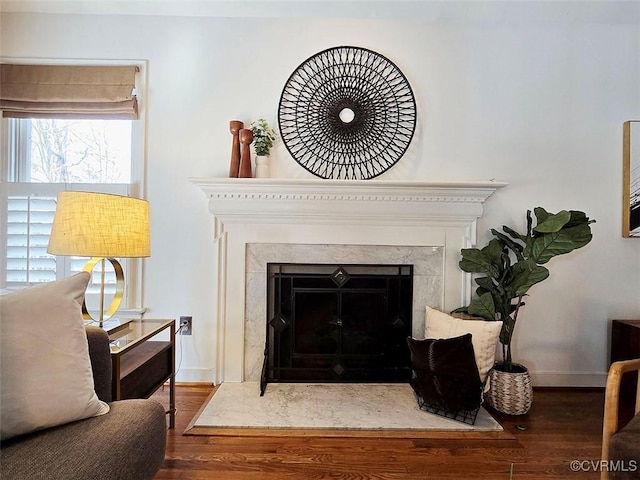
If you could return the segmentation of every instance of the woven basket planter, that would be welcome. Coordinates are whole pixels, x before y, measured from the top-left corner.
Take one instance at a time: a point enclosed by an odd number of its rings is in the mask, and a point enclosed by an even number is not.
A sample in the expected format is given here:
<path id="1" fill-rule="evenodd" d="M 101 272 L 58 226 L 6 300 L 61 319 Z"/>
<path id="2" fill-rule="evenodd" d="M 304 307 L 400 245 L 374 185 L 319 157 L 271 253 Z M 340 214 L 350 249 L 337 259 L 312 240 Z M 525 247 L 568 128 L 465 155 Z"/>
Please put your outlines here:
<path id="1" fill-rule="evenodd" d="M 494 367 L 489 373 L 490 383 L 490 389 L 485 396 L 485 400 L 490 406 L 499 411 L 511 415 L 524 415 L 530 410 L 533 400 L 533 390 L 529 373 L 527 369 L 523 365 L 514 364 L 515 372 L 504 372 Z"/>

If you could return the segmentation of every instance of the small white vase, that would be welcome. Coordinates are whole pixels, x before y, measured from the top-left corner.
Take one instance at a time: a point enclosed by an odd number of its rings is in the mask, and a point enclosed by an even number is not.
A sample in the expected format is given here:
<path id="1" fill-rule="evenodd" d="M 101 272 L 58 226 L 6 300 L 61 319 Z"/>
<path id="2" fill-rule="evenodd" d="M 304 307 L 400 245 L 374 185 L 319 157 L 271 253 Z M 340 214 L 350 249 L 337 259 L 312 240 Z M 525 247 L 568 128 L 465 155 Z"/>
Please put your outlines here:
<path id="1" fill-rule="evenodd" d="M 257 155 L 255 162 L 256 163 L 255 170 L 255 178 L 270 178 L 269 156 L 265 156 Z"/>

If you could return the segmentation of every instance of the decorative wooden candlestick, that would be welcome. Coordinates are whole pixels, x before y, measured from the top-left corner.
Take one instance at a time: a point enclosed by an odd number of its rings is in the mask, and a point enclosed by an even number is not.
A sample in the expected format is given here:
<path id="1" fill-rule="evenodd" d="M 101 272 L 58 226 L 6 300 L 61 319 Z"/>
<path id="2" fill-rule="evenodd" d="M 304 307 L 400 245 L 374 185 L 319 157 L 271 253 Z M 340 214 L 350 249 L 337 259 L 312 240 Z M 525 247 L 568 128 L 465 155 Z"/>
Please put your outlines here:
<path id="1" fill-rule="evenodd" d="M 230 166 L 229 177 L 234 178 L 238 177 L 239 173 L 239 170 L 241 154 L 239 138 L 239 134 L 240 130 L 244 128 L 244 123 L 241 121 L 234 120 L 229 122 L 229 129 L 233 136 L 232 143 Z"/>
<path id="2" fill-rule="evenodd" d="M 248 129 L 241 129 L 239 133 L 239 140 L 242 146 L 239 172 L 238 177 L 241 178 L 252 178 L 252 172 L 250 146 L 253 140 L 253 134 L 252 130 Z"/>

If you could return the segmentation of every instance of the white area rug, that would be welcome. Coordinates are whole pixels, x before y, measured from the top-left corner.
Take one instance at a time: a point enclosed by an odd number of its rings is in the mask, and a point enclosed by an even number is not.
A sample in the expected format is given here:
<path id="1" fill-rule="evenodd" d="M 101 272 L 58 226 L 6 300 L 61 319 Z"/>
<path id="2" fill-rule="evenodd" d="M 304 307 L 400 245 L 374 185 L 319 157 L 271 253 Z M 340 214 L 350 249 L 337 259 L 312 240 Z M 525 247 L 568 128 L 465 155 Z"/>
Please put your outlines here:
<path id="1" fill-rule="evenodd" d="M 269 383 L 264 396 L 259 397 L 259 386 L 257 382 L 223 383 L 217 390 L 192 424 L 190 429 L 315 429 L 385 431 L 501 432 L 503 427 L 481 407 L 475 425 L 469 425 L 420 410 L 411 387 L 407 384 L 301 384 Z"/>

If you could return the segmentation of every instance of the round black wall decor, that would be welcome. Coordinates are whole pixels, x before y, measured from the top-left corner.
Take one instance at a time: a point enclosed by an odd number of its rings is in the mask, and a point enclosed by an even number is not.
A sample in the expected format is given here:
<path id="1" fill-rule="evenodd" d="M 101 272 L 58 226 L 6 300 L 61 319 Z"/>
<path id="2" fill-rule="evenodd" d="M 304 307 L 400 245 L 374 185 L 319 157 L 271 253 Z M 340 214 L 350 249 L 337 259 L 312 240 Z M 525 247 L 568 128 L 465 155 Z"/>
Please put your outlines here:
<path id="1" fill-rule="evenodd" d="M 369 179 L 378 176 L 393 166 L 406 151 L 414 134 L 416 121 L 416 103 L 409 83 L 397 66 L 383 56 L 370 50 L 358 47 L 340 46 L 319 52 L 302 63 L 287 80 L 280 99 L 278 117 L 281 138 L 289 152 L 299 164 L 318 177 L 330 179 Z"/>

